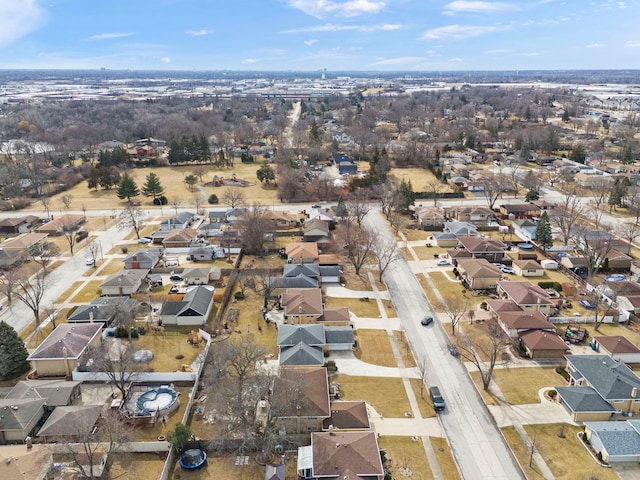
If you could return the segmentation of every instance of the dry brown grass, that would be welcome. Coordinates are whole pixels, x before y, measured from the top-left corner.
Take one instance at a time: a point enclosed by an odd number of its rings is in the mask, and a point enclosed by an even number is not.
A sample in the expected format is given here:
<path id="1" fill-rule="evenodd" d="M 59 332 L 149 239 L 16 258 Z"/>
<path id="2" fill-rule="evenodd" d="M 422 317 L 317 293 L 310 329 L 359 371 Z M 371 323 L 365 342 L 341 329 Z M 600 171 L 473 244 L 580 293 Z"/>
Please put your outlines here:
<path id="1" fill-rule="evenodd" d="M 417 366 L 414 357 L 409 344 L 407 341 L 405 336 L 402 331 L 394 331 L 394 337 L 397 343 L 405 368 L 409 368 Z"/>
<path id="2" fill-rule="evenodd" d="M 419 407 L 420 413 L 423 418 L 427 418 L 434 417 L 436 413 L 430 400 L 427 386 L 419 379 L 411 378 L 410 383 Z M 422 397 L 421 394 L 421 384 L 422 386 Z"/>
<path id="3" fill-rule="evenodd" d="M 417 480 L 429 480 L 433 478 L 430 466 L 423 447 L 421 439 L 413 441 L 411 437 L 397 436 L 384 436 L 379 439 L 379 445 L 380 449 L 386 451 L 387 467 L 394 478 L 398 479 L 403 478 L 409 478 Z"/>
<path id="4" fill-rule="evenodd" d="M 531 453 L 516 430 L 512 425 L 501 429 L 504 436 L 509 446 L 513 452 L 519 464 L 524 471 L 527 479 L 533 480 L 544 479 L 543 475 L 539 472 L 535 464 L 529 467 L 530 455 Z"/>
<path id="5" fill-rule="evenodd" d="M 81 281 L 77 281 L 77 282 L 72 283 L 72 285 L 61 295 L 57 298 L 56 303 L 63 303 L 68 300 L 69 297 L 78 289 L 85 283 Z"/>
<path id="6" fill-rule="evenodd" d="M 340 384 L 340 395 L 342 400 L 361 400 L 370 403 L 376 410 L 379 413 L 385 417 L 394 418 L 405 418 L 405 412 L 411 411 L 402 380 L 398 378 L 374 377 L 361 377 L 338 374 L 332 378 L 332 383 L 336 383 Z"/>
<path id="7" fill-rule="evenodd" d="M 250 456 L 249 464 L 245 466 L 238 466 L 234 465 L 235 459 L 235 455 L 221 456 L 214 456 L 212 455 L 207 457 L 207 464 L 198 469 L 188 471 L 181 468 L 177 462 L 175 467 L 169 477 L 170 480 L 218 480 L 222 479 L 227 480 L 264 480 L 265 468 L 255 462 L 253 456 Z"/>
<path id="8" fill-rule="evenodd" d="M 82 290 L 71 299 L 71 303 L 88 303 L 96 297 L 99 296 L 100 286 L 104 280 L 94 280 L 86 283 Z M 60 302 L 60 300 L 57 301 Z"/>
<path id="9" fill-rule="evenodd" d="M 559 436 L 563 426 L 559 424 L 540 424 L 538 425 L 528 425 L 524 427 L 530 438 L 534 440 L 537 448 L 556 478 L 562 480 L 589 478 L 593 476 L 602 480 L 615 480 L 619 478 L 614 469 L 602 468 L 596 463 L 576 436 L 584 428 L 570 425 L 566 425 L 564 431 L 564 439 Z"/>
<path id="10" fill-rule="evenodd" d="M 277 355 L 278 351 L 277 344 L 277 329 L 274 323 L 267 324 L 262 317 L 263 298 L 248 290 L 246 290 L 246 299 L 229 304 L 228 309 L 236 309 L 240 312 L 237 321 L 229 324 L 233 336 L 236 335 L 251 335 L 254 343 L 262 348 L 266 354 Z M 224 321 L 226 313 L 222 317 Z"/>
<path id="11" fill-rule="evenodd" d="M 363 301 L 357 298 L 326 297 L 325 301 L 326 307 L 334 308 L 335 307 L 348 307 L 352 313 L 361 318 L 377 318 L 381 316 L 376 300 L 372 298 L 367 301 Z"/>
<path id="12" fill-rule="evenodd" d="M 389 367 L 397 367 L 397 363 L 393 354 L 389 338 L 387 332 L 383 330 L 376 330 L 360 329 L 356 331 L 356 337 L 359 347 L 355 354 L 362 361 L 370 364 Z"/>
<path id="13" fill-rule="evenodd" d="M 566 383 L 562 377 L 556 373 L 554 368 L 510 368 L 508 369 L 498 369 L 494 371 L 493 379 L 497 383 L 507 402 L 513 405 L 539 403 L 539 398 L 538 394 L 539 390 L 545 387 L 551 387 L 559 385 L 564 385 Z"/>
<path id="14" fill-rule="evenodd" d="M 122 259 L 112 259 L 98 266 L 96 273 L 98 275 L 112 275 L 116 274 L 120 272 L 124 269 L 124 263 Z"/>
<path id="15" fill-rule="evenodd" d="M 151 331 L 135 340 L 132 340 L 135 346 L 135 350 L 150 350 L 155 355 L 151 362 L 144 364 L 143 369 L 158 372 L 168 372 L 179 371 L 183 364 L 190 365 L 204 348 L 204 343 L 197 345 L 188 344 L 187 340 L 190 329 L 187 327 L 174 327 L 166 326 L 164 332 L 155 332 Z M 191 330 L 197 331 L 197 327 L 191 327 Z M 183 358 L 177 360 L 176 356 L 182 356 Z M 141 324 L 138 326 L 146 326 L 146 324 Z"/>
<path id="16" fill-rule="evenodd" d="M 158 422 L 152 427 L 142 427 L 132 429 L 132 441 L 142 442 L 147 441 L 156 441 L 160 435 L 166 435 L 167 433 L 175 428 L 176 424 L 181 423 L 187 407 L 188 399 L 191 389 L 184 387 L 175 387 L 175 390 L 180 394 L 179 403 L 179 408 L 173 413 L 167 417 L 167 422 L 163 426 L 162 422 Z"/>
<path id="17" fill-rule="evenodd" d="M 146 453 L 129 454 L 117 453 L 113 456 L 113 461 L 110 471 L 110 478 L 116 478 L 124 480 L 138 480 L 144 478 L 159 478 L 164 465 L 164 460 L 162 454 Z"/>
<path id="18" fill-rule="evenodd" d="M 420 229 L 415 227 L 415 223 L 409 227 L 410 223 L 402 229 L 402 232 L 408 241 L 415 241 L 422 240 L 426 241 L 426 239 L 431 233 Z"/>
<path id="19" fill-rule="evenodd" d="M 428 437 L 434 450 L 436 457 L 444 478 L 452 480 L 456 480 L 461 478 L 458 471 L 455 461 L 446 439 L 439 437 Z"/>

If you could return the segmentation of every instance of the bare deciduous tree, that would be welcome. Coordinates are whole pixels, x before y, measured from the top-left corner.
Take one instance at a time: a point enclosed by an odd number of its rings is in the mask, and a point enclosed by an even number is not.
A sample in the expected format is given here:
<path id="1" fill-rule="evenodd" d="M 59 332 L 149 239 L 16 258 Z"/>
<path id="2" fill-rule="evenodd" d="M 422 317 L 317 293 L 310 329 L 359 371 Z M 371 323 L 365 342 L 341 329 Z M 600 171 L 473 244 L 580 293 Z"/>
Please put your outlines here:
<path id="1" fill-rule="evenodd" d="M 489 208 L 493 209 L 496 201 L 503 192 L 503 184 L 496 175 L 490 175 L 480 180 L 479 184 L 480 183 L 483 187 L 482 194 L 487 202 Z"/>
<path id="2" fill-rule="evenodd" d="M 379 184 L 374 187 L 374 196 L 378 199 L 380 206 L 381 211 L 385 216 L 388 220 L 391 212 L 394 201 L 395 193 L 395 189 L 390 186 L 388 182 L 383 184 Z"/>
<path id="3" fill-rule="evenodd" d="M 372 245 L 371 251 L 376 261 L 378 268 L 378 278 L 381 283 L 382 281 L 383 275 L 389 266 L 396 261 L 402 258 L 402 254 L 399 249 L 397 243 L 392 239 L 387 239 L 380 236 L 375 239 Z"/>
<path id="4" fill-rule="evenodd" d="M 233 187 L 229 188 L 226 188 L 220 200 L 224 204 L 231 208 L 235 208 L 240 207 L 244 205 L 246 201 L 246 196 L 243 190 L 239 187 Z"/>
<path id="5" fill-rule="evenodd" d="M 437 206 L 437 202 L 438 200 L 439 194 L 445 191 L 446 187 L 442 182 L 435 178 L 429 180 L 425 185 L 425 192 L 429 193 L 432 197 L 434 207 Z"/>
<path id="6" fill-rule="evenodd" d="M 260 204 L 254 204 L 250 209 L 246 210 L 237 223 L 239 229 L 241 233 L 242 247 L 245 253 L 252 255 L 259 255 L 263 254 L 263 249 L 266 239 L 266 235 L 274 230 L 274 225 L 272 221 L 268 216 L 269 211 Z"/>
<path id="7" fill-rule="evenodd" d="M 118 228 L 123 229 L 133 229 L 138 239 L 140 238 L 140 232 L 144 226 L 144 212 L 139 207 L 128 204 L 119 214 L 119 219 Z"/>
<path id="8" fill-rule="evenodd" d="M 350 194 L 346 202 L 346 207 L 350 221 L 356 223 L 358 227 L 362 226 L 362 222 L 364 218 L 370 210 L 371 206 L 369 202 L 369 195 L 371 192 L 367 189 L 363 188 L 359 188 Z"/>
<path id="9" fill-rule="evenodd" d="M 496 321 L 490 321 L 484 325 L 485 330 L 484 334 L 474 339 L 461 333 L 458 337 L 458 346 L 461 356 L 474 365 L 480 373 L 483 389 L 487 391 L 492 380 L 495 367 L 499 360 L 504 349 L 505 336 L 502 330 L 499 326 Z"/>
<path id="10" fill-rule="evenodd" d="M 467 299 L 461 299 L 457 298 L 452 300 L 447 301 L 444 305 L 444 310 L 447 315 L 451 321 L 451 327 L 452 333 L 455 337 L 456 329 L 460 321 L 463 316 L 467 311 L 468 307 L 468 303 Z"/>
<path id="11" fill-rule="evenodd" d="M 129 340 L 115 338 L 111 338 L 109 341 L 104 343 L 102 347 L 94 351 L 99 362 L 98 369 L 108 377 L 109 383 L 115 387 L 120 393 L 123 399 L 126 398 L 129 386 L 137 370 L 138 363 L 134 362 L 135 345 Z"/>
<path id="12" fill-rule="evenodd" d="M 354 267 L 356 275 L 359 275 L 362 268 L 367 262 L 372 252 L 373 246 L 377 237 L 375 233 L 354 223 L 348 221 L 336 227 L 335 235 L 342 248 L 345 255 L 349 261 Z"/>
<path id="13" fill-rule="evenodd" d="M 62 205 L 68 210 L 70 207 L 71 203 L 73 200 L 73 196 L 69 194 L 65 194 L 61 196 L 60 196 L 59 200 Z"/>
<path id="14" fill-rule="evenodd" d="M 568 245 L 569 241 L 573 238 L 575 227 L 583 212 L 583 208 L 575 186 L 566 186 L 562 188 L 562 198 L 559 204 L 551 212 L 550 216 L 553 222 L 560 229 L 564 245 Z"/>
<path id="15" fill-rule="evenodd" d="M 43 268 L 29 278 L 26 274 L 17 275 L 15 282 L 14 296 L 32 311 L 36 325 L 40 325 L 40 317 L 41 303 L 48 286 L 48 271 Z"/>
<path id="16" fill-rule="evenodd" d="M 47 196 L 44 196 L 39 200 L 46 212 L 47 218 L 50 218 L 51 198 Z"/>
<path id="17" fill-rule="evenodd" d="M 93 267 L 97 269 L 97 263 L 100 256 L 102 252 L 101 244 L 99 240 L 94 240 L 87 245 L 87 251 L 89 254 L 89 258 L 93 259 Z"/>
<path id="18" fill-rule="evenodd" d="M 12 305 L 14 294 L 14 292 L 17 287 L 17 281 L 20 274 L 18 268 L 15 267 L 4 271 L 0 273 L 0 292 L 6 296 L 8 305 Z"/>

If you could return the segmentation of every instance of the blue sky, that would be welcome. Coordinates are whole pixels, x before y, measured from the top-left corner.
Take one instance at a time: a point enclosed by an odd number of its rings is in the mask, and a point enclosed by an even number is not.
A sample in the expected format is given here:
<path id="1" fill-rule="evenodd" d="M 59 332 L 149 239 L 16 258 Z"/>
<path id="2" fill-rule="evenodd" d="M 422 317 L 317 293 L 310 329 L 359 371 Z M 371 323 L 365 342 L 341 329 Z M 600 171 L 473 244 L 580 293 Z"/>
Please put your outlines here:
<path id="1" fill-rule="evenodd" d="M 612 1 L 607 0 L 455 1 L 423 0 L 32 0 L 0 0 L 0 68 L 81 68 L 199 70 L 382 70 L 387 71 L 573 69 L 640 69 L 640 0 Z"/>

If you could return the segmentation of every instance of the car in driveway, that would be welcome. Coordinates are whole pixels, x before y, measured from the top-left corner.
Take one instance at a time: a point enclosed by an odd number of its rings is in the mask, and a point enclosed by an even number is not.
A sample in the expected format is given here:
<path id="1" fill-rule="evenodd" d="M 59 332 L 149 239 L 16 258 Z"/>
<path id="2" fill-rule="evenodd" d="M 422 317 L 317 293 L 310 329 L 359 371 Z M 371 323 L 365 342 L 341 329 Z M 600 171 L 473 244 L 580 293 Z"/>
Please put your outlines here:
<path id="1" fill-rule="evenodd" d="M 138 241 L 139 244 L 148 244 L 152 242 L 152 239 L 149 237 L 141 237 Z"/>
<path id="2" fill-rule="evenodd" d="M 513 275 L 516 273 L 514 269 L 510 267 L 506 267 L 505 265 L 505 267 L 500 269 L 502 273 L 508 274 L 512 274 Z"/>
<path id="3" fill-rule="evenodd" d="M 180 275 L 176 274 L 171 274 L 169 278 L 171 281 L 176 282 L 181 282 L 183 279 Z"/>
<path id="4" fill-rule="evenodd" d="M 441 258 L 437 260 L 436 265 L 439 266 L 446 266 L 450 265 L 450 263 L 447 259 Z"/>
<path id="5" fill-rule="evenodd" d="M 433 323 L 433 318 L 432 316 L 426 315 L 421 320 L 421 325 L 426 326 L 431 325 L 429 324 Z"/>

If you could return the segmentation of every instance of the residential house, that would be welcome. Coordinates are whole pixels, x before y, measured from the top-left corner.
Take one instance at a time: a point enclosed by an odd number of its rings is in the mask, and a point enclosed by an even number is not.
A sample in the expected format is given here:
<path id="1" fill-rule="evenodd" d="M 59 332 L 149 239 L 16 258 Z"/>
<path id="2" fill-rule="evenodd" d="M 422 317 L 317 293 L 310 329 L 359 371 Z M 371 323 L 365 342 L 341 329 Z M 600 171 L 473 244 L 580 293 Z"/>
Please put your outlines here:
<path id="1" fill-rule="evenodd" d="M 610 282 L 605 282 L 604 287 L 603 294 L 617 302 L 620 297 L 626 297 L 628 298 L 632 296 L 640 295 L 640 284 L 636 282 L 632 281 L 614 281 Z"/>
<path id="2" fill-rule="evenodd" d="M 459 259 L 469 259 L 473 258 L 471 254 L 465 250 L 453 249 L 455 250 L 447 250 L 446 255 L 453 265 L 457 267 Z M 457 244 L 457 238 L 456 240 L 456 246 Z"/>
<path id="3" fill-rule="evenodd" d="M 625 421 L 609 422 L 584 422 L 586 440 L 588 440 L 591 448 L 598 454 L 600 454 L 602 461 L 609 463 L 628 462 L 638 463 L 640 460 L 640 420 L 633 420 L 629 419 Z"/>
<path id="4" fill-rule="evenodd" d="M 327 222 L 316 218 L 317 219 L 307 220 L 303 225 L 303 242 L 316 242 L 321 250 L 333 244 L 328 223 Z"/>
<path id="5" fill-rule="evenodd" d="M 269 277 L 265 279 L 265 283 L 272 291 L 270 296 L 277 297 L 281 295 L 288 289 L 319 288 L 319 283 L 317 279 L 301 274 L 293 277 Z"/>
<path id="6" fill-rule="evenodd" d="M 109 276 L 101 283 L 100 288 L 103 296 L 129 296 L 139 292 L 146 283 L 146 278 L 149 272 L 148 270 L 137 269 L 135 270 L 125 270 Z"/>
<path id="7" fill-rule="evenodd" d="M 0 399 L 0 410 L 2 414 L 0 425 L 0 444 L 19 443 L 23 443 L 26 437 L 33 436 L 39 421 L 41 420 L 45 413 L 46 399 L 6 399 Z"/>
<path id="8" fill-rule="evenodd" d="M 67 406 L 72 404 L 77 400 L 81 398 L 81 382 L 61 379 L 48 379 L 44 380 L 20 380 L 9 392 L 5 398 L 10 399 L 43 399 L 46 401 L 45 410 L 51 411 L 58 406 Z"/>
<path id="9" fill-rule="evenodd" d="M 209 222 L 211 223 L 215 223 L 219 224 L 224 223 L 228 220 L 227 219 L 225 211 L 210 211 L 208 214 Z"/>
<path id="10" fill-rule="evenodd" d="M 160 222 L 160 231 L 169 231 L 177 229 L 180 230 L 185 229 L 190 227 L 194 219 L 195 215 L 191 212 L 180 212 L 175 215 L 171 217 Z"/>
<path id="11" fill-rule="evenodd" d="M 553 324 L 547 320 L 546 316 L 537 311 L 521 311 L 502 311 L 497 314 L 497 319 L 498 323 L 508 336 L 513 339 L 518 337 L 522 334 L 535 330 L 544 330 L 550 332 L 554 332 L 555 328 Z"/>
<path id="12" fill-rule="evenodd" d="M 0 248 L 0 269 L 9 269 L 17 266 L 21 264 L 24 259 L 24 252 L 16 250 L 5 250 Z"/>
<path id="13" fill-rule="evenodd" d="M 5 218 L 0 220 L 0 234 L 8 235 L 22 233 L 29 233 L 34 225 L 39 221 L 39 217 L 32 215 L 25 215 L 27 216 Z"/>
<path id="14" fill-rule="evenodd" d="M 630 271 L 633 258 L 617 249 L 614 248 L 609 250 L 603 249 L 602 254 L 599 258 L 599 261 L 603 263 L 603 267 L 606 262 L 606 270 L 612 272 L 628 272 Z"/>
<path id="15" fill-rule="evenodd" d="M 15 237 L 9 238 L 0 244 L 0 248 L 4 251 L 12 251 L 19 252 L 23 259 L 31 255 L 46 243 L 47 233 L 24 233 L 26 234 L 21 234 Z"/>
<path id="16" fill-rule="evenodd" d="M 322 316 L 318 318 L 318 321 L 335 325 L 350 325 L 351 320 L 349 307 L 325 307 Z"/>
<path id="17" fill-rule="evenodd" d="M 505 204 L 500 206 L 499 209 L 500 213 L 506 218 L 513 219 L 522 219 L 535 217 L 540 216 L 541 212 L 538 206 L 534 204 L 530 203 L 524 203 L 520 204 Z"/>
<path id="18" fill-rule="evenodd" d="M 330 416 L 329 388 L 326 368 L 321 367 L 281 366 L 280 375 L 274 380 L 273 391 L 270 408 L 272 416 L 280 430 L 290 434 L 295 434 L 321 431 L 323 421 Z"/>
<path id="19" fill-rule="evenodd" d="M 579 422 L 588 421 L 600 421 L 609 420 L 615 412 L 634 415 L 640 414 L 640 401 L 637 397 L 637 392 L 640 387 L 640 378 L 622 362 L 617 361 L 606 355 L 566 355 L 567 364 L 566 368 L 572 390 L 565 390 L 571 387 L 556 387 L 561 403 L 570 413 L 573 421 Z M 593 393 L 597 394 L 601 401 L 597 400 Z"/>
<path id="20" fill-rule="evenodd" d="M 87 220 L 83 215 L 68 214 L 64 214 L 40 226 L 35 228 L 35 231 L 39 233 L 45 233 L 53 236 L 62 234 L 65 232 L 73 231 L 79 229 L 82 224 Z"/>
<path id="21" fill-rule="evenodd" d="M 278 327 L 278 346 L 280 351 L 279 360 L 281 365 L 293 365 L 322 366 L 324 362 L 323 350 L 326 343 L 325 330 L 324 326 L 320 324 L 290 325 L 285 324 Z"/>
<path id="22" fill-rule="evenodd" d="M 460 222 L 468 222 L 478 226 L 483 225 L 487 225 L 495 220 L 495 213 L 487 207 L 477 206 L 454 206 L 444 210 L 447 217 Z"/>
<path id="23" fill-rule="evenodd" d="M 198 238 L 209 238 L 220 237 L 224 235 L 224 230 L 225 224 L 219 223 L 204 223 L 199 226 L 198 231 Z"/>
<path id="24" fill-rule="evenodd" d="M 640 348 L 639 348 L 624 336 L 594 336 L 591 343 L 592 343 L 594 350 L 607 355 L 613 359 L 629 364 L 635 364 L 640 363 Z"/>
<path id="25" fill-rule="evenodd" d="M 297 289 L 287 289 L 280 297 L 280 303 L 281 307 L 284 311 L 284 319 L 289 322 L 294 323 L 307 323 L 315 321 L 322 315 L 324 306 L 322 300 L 322 293 L 320 288 L 301 288 Z"/>
<path id="26" fill-rule="evenodd" d="M 188 254 L 192 262 L 203 261 L 212 261 L 216 259 L 225 257 L 225 250 L 219 245 L 205 245 L 203 246 L 199 246 L 193 247 L 189 249 Z"/>
<path id="27" fill-rule="evenodd" d="M 160 310 L 160 318 L 163 325 L 194 326 L 202 326 L 206 324 L 209 318 L 213 305 L 214 291 L 213 287 L 200 285 L 190 288 L 181 300 L 171 301 L 165 301 Z"/>
<path id="28" fill-rule="evenodd" d="M 529 259 L 530 260 L 515 260 L 512 262 L 512 266 L 517 275 L 525 277 L 535 277 L 544 276 L 545 274 L 544 268 L 537 261 Z"/>
<path id="29" fill-rule="evenodd" d="M 467 287 L 472 290 L 495 289 L 502 274 L 500 270 L 485 259 L 461 258 L 457 260 L 457 266 L 459 273 Z"/>
<path id="30" fill-rule="evenodd" d="M 419 226 L 425 230 L 442 229 L 445 219 L 444 214 L 436 207 L 419 207 L 415 209 L 414 216 L 416 219 Z"/>
<path id="31" fill-rule="evenodd" d="M 319 270 L 320 275 L 319 279 L 322 284 L 340 283 L 341 278 L 344 272 L 340 266 L 336 265 L 320 265 Z"/>
<path id="32" fill-rule="evenodd" d="M 303 275 L 310 278 L 318 279 L 320 276 L 320 265 L 313 263 L 306 263 L 302 264 L 285 264 L 283 268 L 283 277 L 296 277 L 300 275 Z"/>
<path id="33" fill-rule="evenodd" d="M 97 423 L 100 419 L 103 405 L 75 405 L 71 406 L 59 406 L 55 408 L 51 414 L 37 432 L 37 438 L 42 440 L 45 443 L 56 443 L 60 442 L 69 443 L 76 443 L 81 442 L 88 437 L 95 428 Z"/>
<path id="34" fill-rule="evenodd" d="M 323 430 L 327 431 L 342 430 L 370 430 L 370 425 L 365 401 L 332 401 L 330 405 L 331 417 L 327 419 L 323 422 Z"/>
<path id="35" fill-rule="evenodd" d="M 349 351 L 353 349 L 355 344 L 355 340 L 353 328 L 350 326 L 333 326 L 323 325 L 325 329 L 326 347 L 327 351 Z"/>
<path id="36" fill-rule="evenodd" d="M 184 229 L 175 229 L 166 235 L 162 241 L 163 247 L 167 249 L 172 248 L 186 248 L 190 247 L 196 238 L 198 233 L 197 230 L 190 228 Z"/>
<path id="37" fill-rule="evenodd" d="M 340 431 L 311 433 L 311 446 L 298 447 L 298 476 L 306 480 L 318 480 L 327 478 L 380 480 L 384 479 L 384 470 L 382 465 L 376 432 L 370 431 L 360 432 Z"/>
<path id="38" fill-rule="evenodd" d="M 334 154 L 334 162 L 336 162 L 338 167 L 338 171 L 340 175 L 356 175 L 358 171 L 357 165 L 353 159 L 346 155 L 342 154 Z M 341 155 L 341 158 L 338 160 L 336 160 L 335 155 Z"/>
<path id="39" fill-rule="evenodd" d="M 537 223 L 529 219 L 517 219 L 512 222 L 513 233 L 519 238 L 527 242 L 533 241 L 535 237 L 537 227 Z"/>
<path id="40" fill-rule="evenodd" d="M 528 311 L 538 311 L 549 316 L 555 307 L 557 302 L 553 301 L 548 293 L 538 286 L 534 285 L 527 281 L 499 281 L 497 285 L 498 294 L 505 298 L 512 300 L 515 303 L 523 310 Z"/>
<path id="41" fill-rule="evenodd" d="M 32 448 L 25 448 L 21 440 L 18 445 L 5 446 L 0 449 L 0 477 L 4 480 L 46 480 L 51 478 L 50 473 L 53 462 L 52 451 L 50 447 L 45 445 L 33 445 Z M 0 436 L 0 443 L 2 439 Z"/>
<path id="42" fill-rule="evenodd" d="M 291 213 L 274 210 L 267 211 L 267 218 L 272 221 L 272 222 L 276 230 L 288 230 L 292 229 L 297 228 L 300 224 L 299 218 L 295 215 Z"/>
<path id="43" fill-rule="evenodd" d="M 125 318 L 136 314 L 140 307 L 140 302 L 127 296 L 103 296 L 93 299 L 89 305 L 81 305 L 71 312 L 67 319 L 67 323 L 83 323 L 100 322 L 108 326 L 114 323 L 118 323 L 123 317 Z"/>
<path id="44" fill-rule="evenodd" d="M 458 243 L 458 237 L 454 233 L 446 232 L 435 232 L 427 238 L 427 245 L 431 245 L 442 248 L 455 247 Z"/>
<path id="45" fill-rule="evenodd" d="M 449 233 L 455 235 L 456 237 L 467 236 L 479 236 L 476 226 L 471 223 L 467 222 L 457 221 L 445 221 L 443 225 L 444 233 Z"/>
<path id="46" fill-rule="evenodd" d="M 287 244 L 285 249 L 286 251 L 288 263 L 314 263 L 318 258 L 318 245 L 314 242 L 296 242 Z"/>
<path id="47" fill-rule="evenodd" d="M 482 258 L 487 260 L 490 262 L 500 262 L 504 259 L 506 246 L 502 241 L 496 240 L 485 239 L 481 237 L 473 237 L 463 236 L 458 238 L 459 247 L 463 248 L 470 253 L 471 253 L 474 258 Z"/>
<path id="48" fill-rule="evenodd" d="M 564 341 L 556 334 L 552 332 L 543 330 L 531 330 L 520 335 L 520 339 L 521 345 L 528 357 L 534 359 L 551 359 L 562 358 L 571 350 Z"/>
<path id="49" fill-rule="evenodd" d="M 496 317 L 503 312 L 522 312 L 522 310 L 517 304 L 510 300 L 498 299 L 490 299 L 485 301 L 489 311 L 495 314 Z"/>
<path id="50" fill-rule="evenodd" d="M 125 269 L 129 270 L 134 269 L 142 269 L 149 270 L 155 268 L 162 258 L 162 250 L 157 248 L 150 249 L 146 249 L 137 251 L 130 254 L 124 259 Z"/>
<path id="51" fill-rule="evenodd" d="M 185 268 L 181 275 L 185 283 L 189 285 L 205 285 L 209 283 L 211 270 L 209 267 L 192 267 L 190 268 Z"/>
<path id="52" fill-rule="evenodd" d="M 231 208 L 225 211 L 226 223 L 234 223 L 241 219 L 248 212 L 248 208 L 242 207 L 234 207 L 236 208 Z"/>
<path id="53" fill-rule="evenodd" d="M 587 259 L 583 256 L 568 256 L 560 258 L 560 264 L 565 267 L 571 270 L 575 273 L 579 273 L 581 272 L 586 273 L 587 265 Z"/>
<path id="54" fill-rule="evenodd" d="M 31 364 L 38 377 L 70 376 L 72 371 L 78 366 L 81 357 L 89 347 L 99 347 L 101 343 L 101 331 L 103 327 L 103 323 L 72 324 L 66 323 L 57 326 L 27 359 Z"/>
<path id="55" fill-rule="evenodd" d="M 285 455 L 281 455 L 280 459 L 280 463 L 274 464 L 267 464 L 265 467 L 265 471 L 264 480 L 285 480 L 286 472 Z"/>

